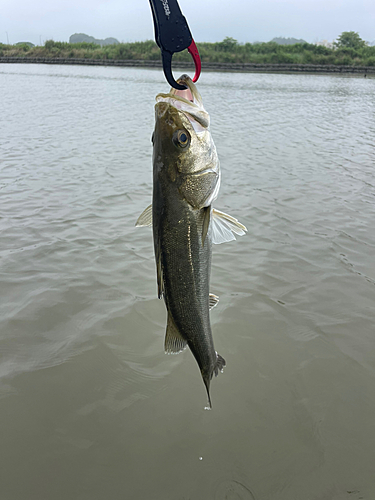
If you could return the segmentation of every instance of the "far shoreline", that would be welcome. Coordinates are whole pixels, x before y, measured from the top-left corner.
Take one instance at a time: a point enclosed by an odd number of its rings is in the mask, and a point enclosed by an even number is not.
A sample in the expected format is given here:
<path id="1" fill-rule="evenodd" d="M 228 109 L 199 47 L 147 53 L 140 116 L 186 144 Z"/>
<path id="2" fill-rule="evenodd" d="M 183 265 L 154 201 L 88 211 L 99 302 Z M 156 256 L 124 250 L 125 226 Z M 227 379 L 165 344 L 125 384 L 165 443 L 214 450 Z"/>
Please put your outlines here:
<path id="1" fill-rule="evenodd" d="M 237 72 L 278 73 L 309 74 L 341 74 L 354 75 L 375 76 L 375 66 L 352 66 L 301 64 L 266 64 L 244 63 L 216 63 L 202 62 L 202 71 Z M 108 66 L 142 68 L 162 68 L 162 61 L 140 60 L 87 59 L 69 58 L 52 58 L 10 57 L 0 57 L 0 63 L 9 64 L 41 64 L 64 65 Z M 174 69 L 194 69 L 194 64 L 190 62 L 176 61 L 173 65 Z"/>

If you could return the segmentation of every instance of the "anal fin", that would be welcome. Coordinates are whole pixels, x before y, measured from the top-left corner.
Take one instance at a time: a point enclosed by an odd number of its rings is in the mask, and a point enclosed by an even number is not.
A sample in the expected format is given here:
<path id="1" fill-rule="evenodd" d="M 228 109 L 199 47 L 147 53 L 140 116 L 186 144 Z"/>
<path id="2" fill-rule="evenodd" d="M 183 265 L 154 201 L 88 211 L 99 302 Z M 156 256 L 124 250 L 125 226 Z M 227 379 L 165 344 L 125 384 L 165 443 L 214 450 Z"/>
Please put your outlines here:
<path id="1" fill-rule="evenodd" d="M 216 361 L 214 369 L 214 373 L 216 377 L 217 376 L 219 372 L 223 372 L 224 367 L 226 366 L 226 362 L 224 358 L 216 352 Z"/>

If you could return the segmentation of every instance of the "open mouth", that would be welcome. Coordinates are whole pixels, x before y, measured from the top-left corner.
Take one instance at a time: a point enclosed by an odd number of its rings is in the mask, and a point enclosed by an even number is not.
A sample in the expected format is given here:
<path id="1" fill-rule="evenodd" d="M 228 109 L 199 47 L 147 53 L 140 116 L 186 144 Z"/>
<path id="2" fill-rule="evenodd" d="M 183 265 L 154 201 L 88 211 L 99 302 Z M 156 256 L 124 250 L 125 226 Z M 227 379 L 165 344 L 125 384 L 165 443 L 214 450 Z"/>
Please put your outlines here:
<path id="1" fill-rule="evenodd" d="M 182 90 L 178 90 L 173 88 L 170 93 L 176 96 L 181 97 L 186 100 L 191 102 L 194 103 L 194 97 L 189 87 L 185 88 L 187 89 Z M 185 82 L 180 80 L 179 81 L 178 83 L 182 83 L 185 84 Z"/>
<path id="2" fill-rule="evenodd" d="M 168 94 L 161 93 L 156 96 L 157 103 L 161 102 L 165 102 L 184 113 L 191 123 L 196 132 L 200 132 L 209 126 L 209 117 L 203 106 L 201 98 L 189 76 L 184 75 L 176 82 L 187 86 L 187 88 L 183 90 L 179 90 L 172 88 Z"/>
<path id="3" fill-rule="evenodd" d="M 194 84 L 188 75 L 183 75 L 176 81 L 180 84 L 186 86 L 186 89 L 178 90 L 172 87 L 168 94 L 161 93 L 156 96 L 156 102 L 167 102 L 178 109 L 187 110 L 195 107 L 199 110 L 204 110 L 203 104 L 200 96 Z"/>

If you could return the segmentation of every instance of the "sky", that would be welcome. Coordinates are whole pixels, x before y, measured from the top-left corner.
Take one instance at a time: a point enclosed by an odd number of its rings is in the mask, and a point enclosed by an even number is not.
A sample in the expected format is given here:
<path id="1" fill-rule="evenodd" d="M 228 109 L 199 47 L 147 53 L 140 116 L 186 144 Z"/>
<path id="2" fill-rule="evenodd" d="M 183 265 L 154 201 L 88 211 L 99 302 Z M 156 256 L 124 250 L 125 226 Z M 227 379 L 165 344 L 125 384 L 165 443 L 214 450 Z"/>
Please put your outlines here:
<path id="1" fill-rule="evenodd" d="M 312 43 L 323 40 L 333 41 L 344 31 L 355 31 L 365 40 L 371 42 L 375 41 L 375 0 L 179 0 L 180 7 L 187 20 L 195 41 L 216 42 L 230 36 L 242 43 L 259 41 L 266 42 L 275 37 L 292 37 Z M 152 19 L 148 0 L 0 0 L 0 42 L 13 44 L 22 41 L 27 41 L 39 45 L 50 39 L 57 41 L 69 41 L 70 34 L 83 33 L 102 39 L 112 36 L 122 42 L 140 41 L 154 38 Z"/>

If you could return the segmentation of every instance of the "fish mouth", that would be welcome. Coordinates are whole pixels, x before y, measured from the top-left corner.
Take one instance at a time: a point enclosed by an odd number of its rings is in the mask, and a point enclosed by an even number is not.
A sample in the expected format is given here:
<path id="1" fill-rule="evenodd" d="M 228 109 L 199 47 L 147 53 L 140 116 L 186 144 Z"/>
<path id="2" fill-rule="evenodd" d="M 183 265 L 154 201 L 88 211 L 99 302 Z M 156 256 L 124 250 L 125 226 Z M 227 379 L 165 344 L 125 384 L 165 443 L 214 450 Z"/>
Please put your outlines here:
<path id="1" fill-rule="evenodd" d="M 182 85 L 185 85 L 186 89 L 178 90 L 172 87 L 168 94 L 160 93 L 156 96 L 156 102 L 159 103 L 164 102 L 181 112 L 185 114 L 193 126 L 196 132 L 201 132 L 209 127 L 209 116 L 204 108 L 201 97 L 194 83 L 188 75 L 184 74 L 176 82 Z"/>

